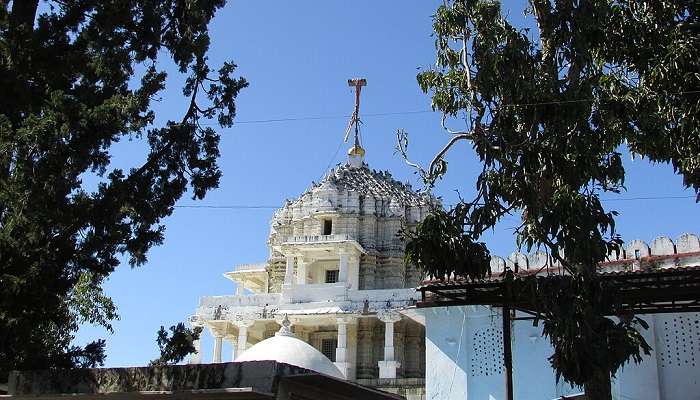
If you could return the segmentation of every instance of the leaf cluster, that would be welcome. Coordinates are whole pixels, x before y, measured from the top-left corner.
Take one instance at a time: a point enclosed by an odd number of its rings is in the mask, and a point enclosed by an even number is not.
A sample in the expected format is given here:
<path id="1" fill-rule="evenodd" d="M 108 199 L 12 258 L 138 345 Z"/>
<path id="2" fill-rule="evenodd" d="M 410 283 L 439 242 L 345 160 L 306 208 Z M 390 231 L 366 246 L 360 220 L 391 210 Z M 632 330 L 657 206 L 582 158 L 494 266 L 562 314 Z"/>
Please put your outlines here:
<path id="1" fill-rule="evenodd" d="M 599 371 L 605 371 L 613 375 L 630 359 L 637 363 L 641 362 L 643 354 L 650 355 L 651 348 L 640 333 L 638 328 L 647 329 L 648 325 L 643 319 L 628 315 L 623 315 L 615 319 L 604 317 L 620 308 L 614 287 L 605 284 L 595 276 L 586 277 L 582 274 L 539 277 L 532 276 L 514 279 L 512 273 L 507 278 L 513 302 L 526 302 L 533 305 L 537 315 L 537 319 L 542 321 L 543 334 L 548 337 L 555 352 L 549 358 L 558 380 L 563 377 L 569 384 L 583 386 L 592 380 Z"/>
<path id="2" fill-rule="evenodd" d="M 473 258 L 458 252 L 473 251 L 478 260 L 485 250 L 464 243 L 478 243 L 482 234 L 512 212 L 520 214 L 523 221 L 516 231 L 518 244 L 528 250 L 544 247 L 572 278 L 530 287 L 540 299 L 558 298 L 558 303 L 548 301 L 545 329 L 555 348 L 552 364 L 568 382 L 581 383 L 603 371 L 615 371 L 626 357 L 636 357 L 647 348 L 633 324 L 614 324 L 600 314 L 595 302 L 599 292 L 587 289 L 594 285 L 595 267 L 611 253 L 618 252 L 622 241 L 616 232 L 615 211 L 604 208 L 600 194 L 625 191 L 624 150 L 658 163 L 670 163 L 700 198 L 700 34 L 700 5 L 692 0 L 588 1 L 529 0 L 529 10 L 537 31 L 513 26 L 503 13 L 499 1 L 455 0 L 443 2 L 433 17 L 436 53 L 436 66 L 417 75 L 420 88 L 431 95 L 433 108 L 443 113 L 442 127 L 451 137 L 422 174 L 429 187 L 448 170 L 445 156 L 456 143 L 468 142 L 483 166 L 477 178 L 475 198 L 446 213 L 439 212 L 411 235 L 406 247 L 415 263 L 437 278 L 457 274 L 471 278 L 483 276 L 481 264 L 461 261 Z M 406 157 L 407 138 L 401 134 L 399 148 Z"/>
<path id="3" fill-rule="evenodd" d="M 490 254 L 484 243 L 473 241 L 472 236 L 464 232 L 464 217 L 465 207 L 459 206 L 450 211 L 445 211 L 436 206 L 417 227 L 415 231 L 406 230 L 402 232 L 403 239 L 407 241 L 405 249 L 405 262 L 428 272 L 436 279 L 444 279 L 456 276 L 465 277 L 471 280 L 482 279 L 490 274 Z"/>
<path id="4" fill-rule="evenodd" d="M 163 218 L 171 215 L 175 202 L 188 192 L 197 200 L 218 185 L 221 174 L 218 165 L 220 135 L 214 127 L 202 125 L 202 121 L 216 120 L 222 128 L 230 126 L 236 113 L 235 98 L 249 83 L 235 75 L 236 64 L 227 61 L 218 69 L 210 68 L 207 56 L 210 42 L 208 26 L 216 11 L 225 5 L 225 0 L 91 0 L 71 1 L 41 0 L 21 1 L 0 1 L 0 128 L 0 381 L 5 380 L 9 369 L 35 369 L 59 366 L 58 359 L 68 354 L 82 354 L 77 358 L 102 357 L 96 347 L 74 352 L 69 345 L 80 322 L 99 324 L 111 330 L 110 321 L 117 317 L 115 306 L 103 292 L 100 286 L 125 256 L 133 267 L 146 263 L 148 249 L 164 242 Z M 155 126 L 156 115 L 152 106 L 166 86 L 168 75 L 163 67 L 171 62 L 186 79 L 182 91 L 189 101 L 180 118 Z M 113 163 L 113 145 L 125 140 L 142 141 L 144 154 L 131 154 L 132 164 Z"/>
<path id="5" fill-rule="evenodd" d="M 183 322 L 169 327 L 170 335 L 162 325 L 157 335 L 157 341 L 160 351 L 160 357 L 150 362 L 150 366 L 161 366 L 175 364 L 181 362 L 188 355 L 197 351 L 194 345 L 195 341 L 199 340 L 202 331 L 202 327 L 196 327 L 192 329 L 187 328 Z"/>

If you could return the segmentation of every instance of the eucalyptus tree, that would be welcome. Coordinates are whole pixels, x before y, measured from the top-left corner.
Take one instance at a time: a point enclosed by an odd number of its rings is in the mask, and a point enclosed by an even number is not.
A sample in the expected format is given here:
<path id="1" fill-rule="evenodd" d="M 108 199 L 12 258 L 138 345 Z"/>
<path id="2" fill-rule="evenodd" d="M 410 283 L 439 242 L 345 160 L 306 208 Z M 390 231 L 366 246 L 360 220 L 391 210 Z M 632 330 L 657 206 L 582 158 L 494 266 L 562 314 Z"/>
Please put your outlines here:
<path id="1" fill-rule="evenodd" d="M 219 131 L 202 121 L 213 120 L 222 128 L 231 126 L 236 111 L 235 98 L 248 82 L 234 74 L 236 65 L 228 61 L 215 70 L 207 63 L 210 44 L 208 25 L 225 0 L 16 0 L 0 0 L 0 207 L 0 381 L 5 381 L 9 369 L 30 369 L 98 365 L 104 358 L 104 340 L 98 340 L 82 348 L 71 344 L 74 332 L 83 321 L 111 328 L 110 321 L 118 317 L 113 302 L 102 292 L 102 282 L 118 267 L 121 254 L 134 266 L 145 264 L 148 250 L 164 240 L 163 218 L 172 214 L 175 202 L 188 192 L 197 200 L 219 184 Z M 181 116 L 156 126 L 153 105 L 167 85 L 166 64 L 185 77 L 181 92 L 188 99 Z M 113 145 L 122 140 L 143 141 L 143 153 L 132 155 L 133 164 L 122 169 L 112 166 Z"/>
<path id="2" fill-rule="evenodd" d="M 570 383 L 584 386 L 590 399 L 610 399 L 610 375 L 631 358 L 637 361 L 651 350 L 639 332 L 641 319 L 625 317 L 616 322 L 602 315 L 613 299 L 596 277 L 595 268 L 611 252 L 619 251 L 621 240 L 615 229 L 616 212 L 601 204 L 600 194 L 624 191 L 625 173 L 621 154 L 626 151 L 656 163 L 670 163 L 696 193 L 700 190 L 700 3 L 691 0 L 579 1 L 529 0 L 526 13 L 537 29 L 515 27 L 495 0 L 445 0 L 432 19 L 437 53 L 435 67 L 418 74 L 420 88 L 431 95 L 433 108 L 443 113 L 442 126 L 450 138 L 426 169 L 419 170 L 429 186 L 448 171 L 445 156 L 458 143 L 467 142 L 483 166 L 476 180 L 476 196 L 447 211 L 436 210 L 414 233 L 408 233 L 407 258 L 437 277 L 453 273 L 472 279 L 482 279 L 489 273 L 488 248 L 479 238 L 508 214 L 519 213 L 523 220 L 517 231 L 517 244 L 526 248 L 543 247 L 569 273 L 546 281 L 527 279 L 513 282 L 532 293 L 544 321 L 544 330 L 555 350 L 550 360 L 558 376 Z M 407 157 L 408 135 L 400 129 L 398 150 Z"/>

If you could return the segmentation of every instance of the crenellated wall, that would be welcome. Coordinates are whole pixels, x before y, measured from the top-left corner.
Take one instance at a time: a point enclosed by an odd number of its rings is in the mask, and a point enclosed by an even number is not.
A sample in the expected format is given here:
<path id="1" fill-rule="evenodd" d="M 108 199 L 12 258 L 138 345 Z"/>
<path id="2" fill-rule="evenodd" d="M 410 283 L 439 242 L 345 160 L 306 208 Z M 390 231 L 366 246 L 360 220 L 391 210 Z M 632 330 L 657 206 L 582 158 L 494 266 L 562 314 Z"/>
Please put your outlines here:
<path id="1" fill-rule="evenodd" d="M 660 236 L 654 239 L 649 246 L 644 240 L 632 240 L 622 246 L 619 253 L 613 253 L 609 254 L 606 261 L 600 264 L 601 271 L 605 272 L 617 270 L 632 270 L 646 268 L 667 268 L 694 265 L 700 265 L 700 239 L 697 234 L 687 233 L 681 235 L 674 241 L 665 236 Z M 515 252 L 506 257 L 491 256 L 491 273 L 503 272 L 506 267 L 521 273 L 531 273 L 546 272 L 548 268 L 556 269 L 560 266 L 559 262 L 543 251 L 538 251 L 528 254 Z"/>

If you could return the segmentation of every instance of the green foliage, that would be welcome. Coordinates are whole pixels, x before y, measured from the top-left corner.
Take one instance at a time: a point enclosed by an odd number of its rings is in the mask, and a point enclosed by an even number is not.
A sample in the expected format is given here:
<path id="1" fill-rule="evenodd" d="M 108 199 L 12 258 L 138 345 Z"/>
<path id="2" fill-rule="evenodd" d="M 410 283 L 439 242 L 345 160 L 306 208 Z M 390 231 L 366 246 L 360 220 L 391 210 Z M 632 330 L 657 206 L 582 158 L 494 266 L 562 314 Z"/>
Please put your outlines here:
<path id="1" fill-rule="evenodd" d="M 196 348 L 194 346 L 194 342 L 199 339 L 202 331 L 202 327 L 196 327 L 192 330 L 186 327 L 184 323 L 179 323 L 168 328 L 171 332 L 170 337 L 162 325 L 158 332 L 157 341 L 160 351 L 160 357 L 150 362 L 150 366 L 159 366 L 175 364 L 185 359 L 187 355 L 196 352 Z"/>
<path id="2" fill-rule="evenodd" d="M 643 354 L 650 354 L 651 348 L 639 332 L 636 327 L 648 328 L 646 322 L 639 318 L 631 316 L 620 317 L 618 322 L 603 316 L 619 307 L 614 288 L 606 287 L 595 275 L 587 277 L 583 274 L 567 275 L 557 275 L 545 277 L 530 276 L 516 279 L 510 274 L 508 276 L 512 299 L 516 302 L 525 301 L 534 305 L 539 317 L 542 321 L 544 335 L 549 337 L 555 353 L 549 358 L 558 378 L 564 377 L 567 382 L 581 386 L 592 380 L 598 371 L 606 371 L 613 375 L 631 358 L 636 362 L 641 362 Z"/>
<path id="3" fill-rule="evenodd" d="M 403 235 L 407 240 L 405 252 L 406 263 L 414 265 L 424 271 L 428 271 L 435 277 L 444 277 L 452 274 L 474 280 L 484 278 L 490 271 L 490 254 L 484 243 L 475 243 L 468 234 L 464 233 L 463 219 L 466 207 L 459 205 L 449 213 L 437 207 L 417 226 L 416 231 L 404 231 Z"/>
<path id="4" fill-rule="evenodd" d="M 620 157 L 625 145 L 631 153 L 659 163 L 669 163 L 700 196 L 700 4 L 690 0 L 646 0 L 622 2 L 609 0 L 571 1 L 530 0 L 528 11 L 536 21 L 537 33 L 515 27 L 504 17 L 498 1 L 458 0 L 445 2 L 435 13 L 436 67 L 418 74 L 420 89 L 431 94 L 433 108 L 444 113 L 443 128 L 453 136 L 422 174 L 429 186 L 448 171 L 444 156 L 457 142 L 468 141 L 484 167 L 476 179 L 476 197 L 448 213 L 438 213 L 417 229 L 407 245 L 408 257 L 436 277 L 457 273 L 472 278 L 484 276 L 482 263 L 465 263 L 469 247 L 461 243 L 478 243 L 481 235 L 513 211 L 522 214 L 522 223 L 517 230 L 517 243 L 528 250 L 544 246 L 573 278 L 553 279 L 550 284 L 531 287 L 542 300 L 546 332 L 556 350 L 551 363 L 566 382 L 579 383 L 613 372 L 628 358 L 637 359 L 648 347 L 632 323 L 617 324 L 602 317 L 595 299 L 610 296 L 596 284 L 594 269 L 608 254 L 619 249 L 621 241 L 615 230 L 615 211 L 603 208 L 600 193 L 624 191 L 625 171 Z M 399 131 L 399 150 L 406 156 L 407 138 Z M 481 258 L 485 250 L 475 247 L 475 258 Z"/>
<path id="5" fill-rule="evenodd" d="M 118 265 L 121 254 L 134 266 L 145 264 L 148 250 L 164 240 L 162 220 L 173 212 L 174 203 L 189 191 L 196 200 L 218 185 L 221 174 L 217 164 L 219 133 L 201 122 L 214 119 L 223 128 L 231 125 L 236 112 L 235 99 L 248 82 L 234 76 L 236 65 L 228 61 L 218 70 L 211 69 L 206 58 L 209 46 L 208 24 L 225 0 L 108 0 L 64 1 L 48 0 L 31 0 L 0 3 L 0 207 L 0 381 L 5 381 L 8 370 L 97 365 L 103 360 L 104 341 L 97 341 L 82 349 L 70 345 L 80 322 L 94 323 L 111 329 L 110 321 L 118 317 L 112 301 L 102 292 L 101 284 Z M 172 62 L 186 78 L 182 93 L 190 99 L 180 119 L 157 126 L 151 104 L 165 88 L 167 75 L 162 66 Z M 141 141 L 148 150 L 133 157 L 134 164 L 122 169 L 111 165 L 111 146 L 123 140 Z"/>

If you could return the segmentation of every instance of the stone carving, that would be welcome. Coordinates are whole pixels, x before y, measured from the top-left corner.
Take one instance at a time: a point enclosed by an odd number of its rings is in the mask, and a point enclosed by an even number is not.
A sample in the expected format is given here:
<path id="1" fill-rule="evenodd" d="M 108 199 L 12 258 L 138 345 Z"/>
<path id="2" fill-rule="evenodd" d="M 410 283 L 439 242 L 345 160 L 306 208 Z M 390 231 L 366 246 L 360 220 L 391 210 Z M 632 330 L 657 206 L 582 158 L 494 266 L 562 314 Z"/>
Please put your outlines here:
<path id="1" fill-rule="evenodd" d="M 381 321 L 387 323 L 397 322 L 401 320 L 401 314 L 397 312 L 397 310 L 388 309 L 384 309 L 377 312 L 377 318 Z"/>

